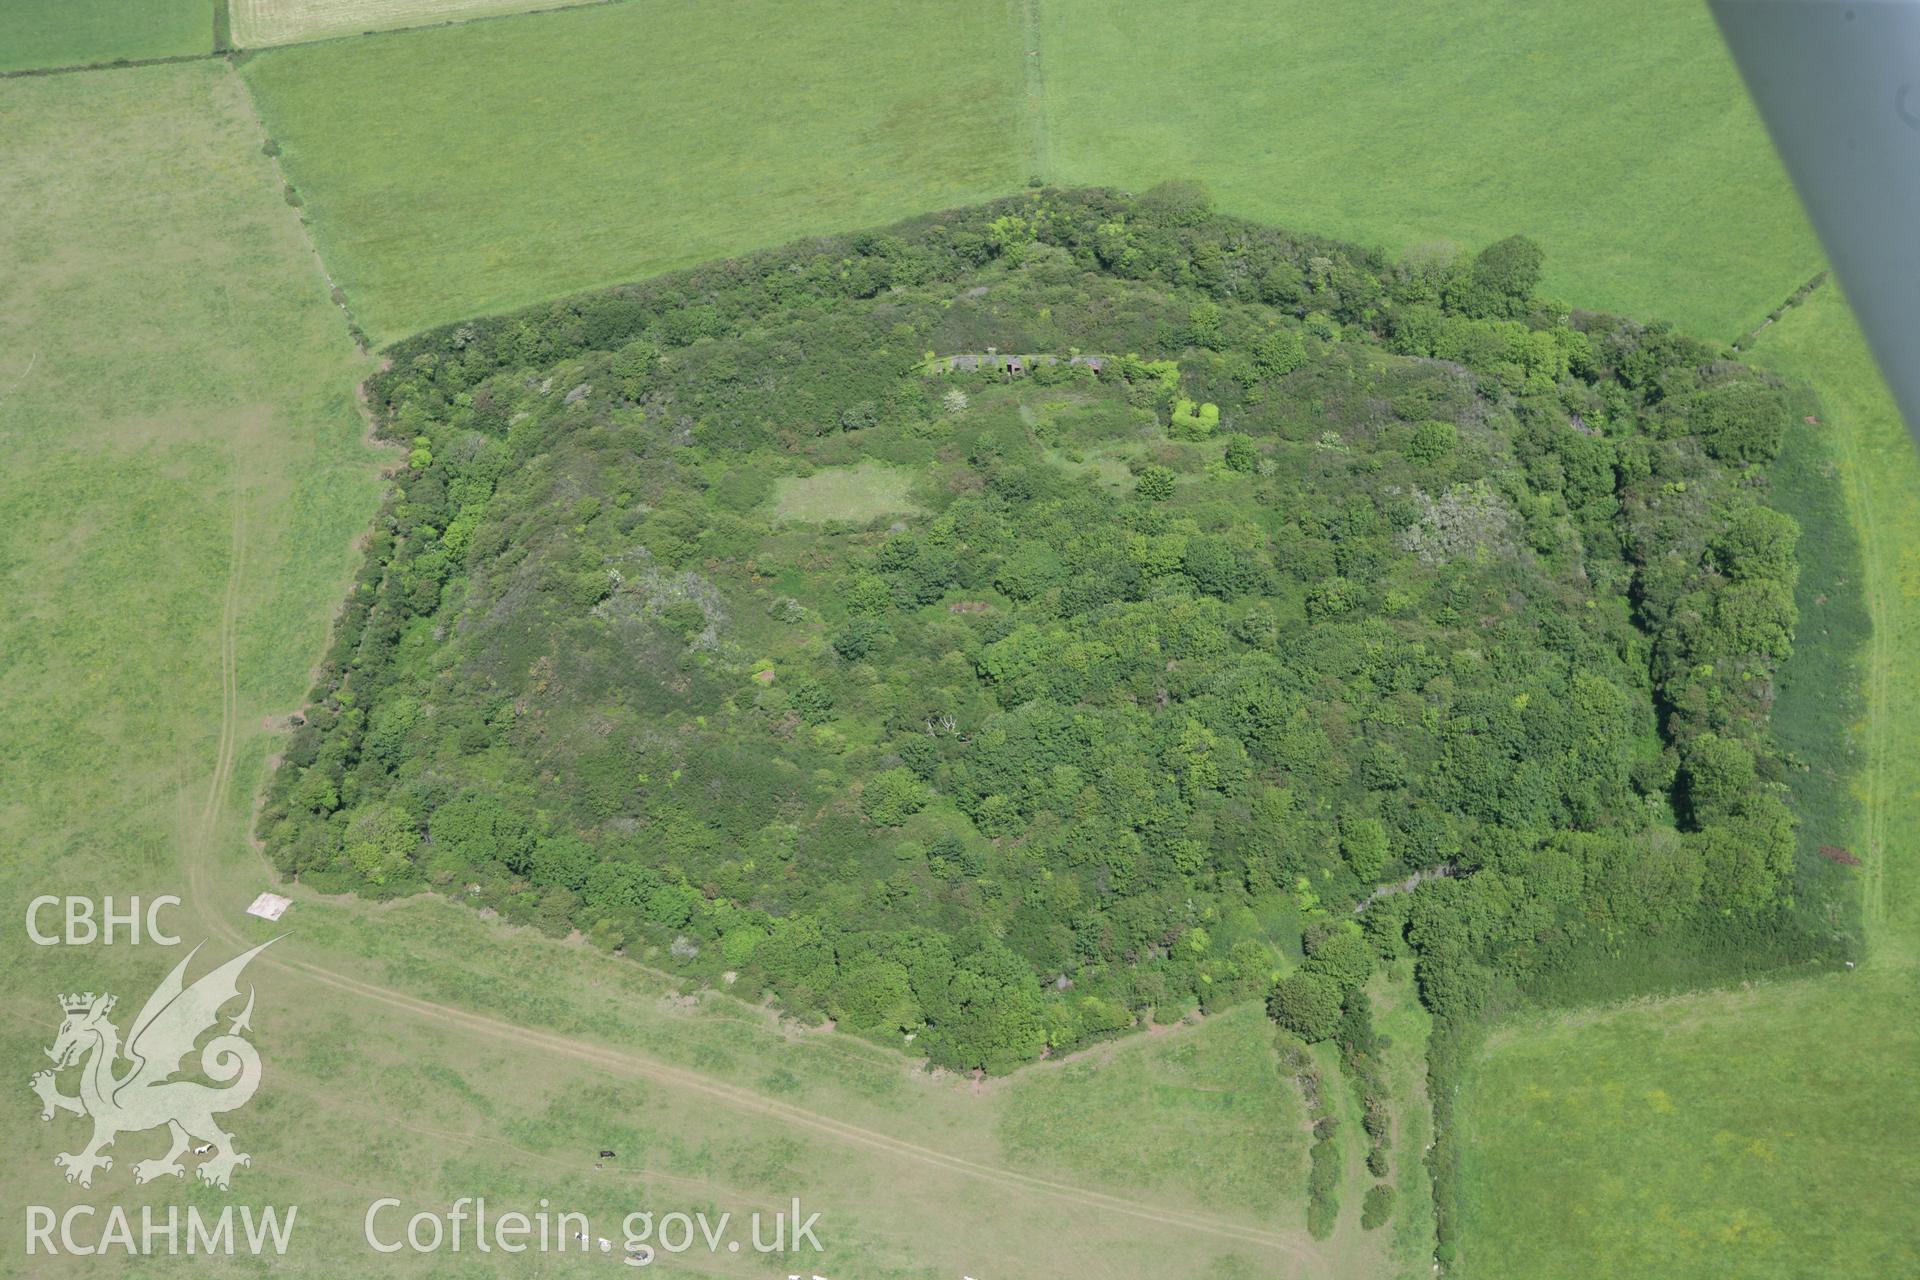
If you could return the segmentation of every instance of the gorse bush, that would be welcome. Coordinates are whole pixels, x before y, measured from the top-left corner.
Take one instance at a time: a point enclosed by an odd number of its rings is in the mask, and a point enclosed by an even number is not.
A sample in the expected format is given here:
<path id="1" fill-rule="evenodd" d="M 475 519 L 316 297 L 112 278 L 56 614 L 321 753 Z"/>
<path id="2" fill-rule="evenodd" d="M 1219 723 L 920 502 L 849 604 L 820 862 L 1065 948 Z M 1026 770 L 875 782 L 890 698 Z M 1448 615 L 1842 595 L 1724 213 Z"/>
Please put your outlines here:
<path id="1" fill-rule="evenodd" d="M 1376 1183 L 1367 1192 L 1363 1199 L 1360 1223 L 1364 1230 L 1373 1230 L 1386 1224 L 1391 1218 L 1395 1202 L 1395 1190 L 1390 1184 Z"/>
<path id="2" fill-rule="evenodd" d="M 1795 529 L 1765 505 L 1764 463 L 1786 417 L 1772 382 L 1664 329 L 1560 310 L 1531 296 L 1539 254 L 1520 240 L 1465 259 L 1411 264 L 1214 215 L 1192 188 L 1127 199 L 1105 191 L 1046 191 L 853 236 L 819 240 L 429 333 L 397 345 L 368 389 L 388 434 L 412 445 L 341 615 L 312 705 L 271 786 L 259 829 L 278 865 L 323 888 L 389 895 L 430 887 L 518 922 L 589 937 L 899 1042 L 944 1065 L 999 1070 L 1157 1016 L 1270 995 L 1275 1015 L 1305 1036 L 1357 1035 L 1353 998 L 1380 953 L 1414 953 L 1424 998 L 1444 1016 L 1601 942 L 1773 918 L 1786 894 L 1793 844 L 1767 721 L 1771 671 L 1791 645 Z M 925 362 L 987 351 L 1056 354 L 1027 377 Z M 778 501 L 779 480 L 801 476 L 822 495 L 887 485 L 854 508 Z M 1351 912 L 1376 886 L 1445 865 L 1455 874 Z M 1303 921 L 1306 961 L 1289 977 L 1286 941 L 1258 921 Z"/>

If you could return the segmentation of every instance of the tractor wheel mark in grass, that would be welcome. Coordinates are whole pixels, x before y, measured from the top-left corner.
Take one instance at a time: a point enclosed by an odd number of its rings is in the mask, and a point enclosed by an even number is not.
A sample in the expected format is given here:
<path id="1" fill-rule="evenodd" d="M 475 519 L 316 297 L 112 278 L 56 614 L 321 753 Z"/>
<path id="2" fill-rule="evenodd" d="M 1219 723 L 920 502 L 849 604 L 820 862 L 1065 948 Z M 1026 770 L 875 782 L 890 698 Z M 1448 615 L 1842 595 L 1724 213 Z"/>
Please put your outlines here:
<path id="1" fill-rule="evenodd" d="M 1022 105 L 1031 170 L 1031 179 L 1043 184 L 1052 181 L 1052 168 L 1047 115 L 1047 102 L 1038 8 L 1040 0 L 1018 0 L 1020 19 L 1020 52 L 1023 64 L 1024 99 Z"/>
<path id="2" fill-rule="evenodd" d="M 225 790 L 232 776 L 238 733 L 238 708 L 236 628 L 245 544 L 245 522 L 240 506 L 240 496 L 236 488 L 233 498 L 234 507 L 228 572 L 219 627 L 219 662 L 221 685 L 222 712 L 215 766 L 199 821 L 197 837 L 203 846 L 211 843 Z M 235 485 L 239 482 L 239 468 L 236 460 L 233 478 Z"/>

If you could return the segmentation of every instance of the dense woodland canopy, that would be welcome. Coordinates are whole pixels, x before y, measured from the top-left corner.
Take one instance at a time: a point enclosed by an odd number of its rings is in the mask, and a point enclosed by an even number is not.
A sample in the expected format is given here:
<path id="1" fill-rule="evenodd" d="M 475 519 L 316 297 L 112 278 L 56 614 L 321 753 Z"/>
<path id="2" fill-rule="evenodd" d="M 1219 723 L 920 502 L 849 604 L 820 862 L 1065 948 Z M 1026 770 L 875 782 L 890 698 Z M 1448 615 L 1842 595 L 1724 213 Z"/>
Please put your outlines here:
<path id="1" fill-rule="evenodd" d="M 1335 1036 L 1378 957 L 1415 954 L 1424 999 L 1442 1016 L 1466 1016 L 1536 976 L 1644 938 L 1751 938 L 1790 926 L 1796 839 L 1767 722 L 1773 672 L 1793 644 L 1796 523 L 1768 506 L 1767 470 L 1790 419 L 1780 387 L 1696 340 L 1535 296 L 1541 253 L 1525 239 L 1398 260 L 1215 215 L 1196 189 L 1173 185 L 1136 197 L 1056 190 L 777 250 L 402 342 L 369 388 L 386 429 L 409 447 L 317 687 L 273 783 L 259 829 L 278 865 L 319 887 L 390 895 L 426 889 L 702 977 L 913 1046 L 941 1065 L 1001 1070 L 1135 1023 L 1254 997 L 1307 1038 Z M 1026 376 L 945 372 L 927 356 L 987 352 L 1058 355 Z M 1353 909 L 1376 888 L 1442 866 L 1455 873 Z"/>

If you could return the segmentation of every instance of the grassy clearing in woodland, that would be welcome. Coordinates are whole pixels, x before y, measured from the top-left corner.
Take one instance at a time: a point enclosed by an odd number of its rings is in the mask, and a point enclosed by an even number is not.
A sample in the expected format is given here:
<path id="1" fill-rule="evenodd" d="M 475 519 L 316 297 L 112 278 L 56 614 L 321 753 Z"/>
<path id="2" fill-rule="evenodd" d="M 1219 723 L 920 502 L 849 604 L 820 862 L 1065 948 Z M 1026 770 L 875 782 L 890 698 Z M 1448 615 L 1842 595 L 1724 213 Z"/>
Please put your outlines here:
<path id="1" fill-rule="evenodd" d="M 1027 178 L 1022 151 L 1012 144 L 1020 69 L 1008 43 L 1005 3 L 831 3 L 801 7 L 769 0 L 666 1 L 605 6 L 266 52 L 243 69 L 310 212 L 329 265 L 377 342 L 427 326 L 818 233 L 865 225 L 1007 191 Z"/>
<path id="2" fill-rule="evenodd" d="M 911 471 L 870 461 L 850 466 L 823 468 L 806 477 L 785 477 L 775 482 L 770 514 L 774 520 L 813 523 L 842 522 L 861 525 L 884 515 L 916 514 L 920 509 L 908 494 L 916 477 Z"/>
<path id="3" fill-rule="evenodd" d="M 0 72 L 81 66 L 126 59 L 133 60 L 211 53 L 213 46 L 214 0 L 9 0 L 0 7 Z"/>

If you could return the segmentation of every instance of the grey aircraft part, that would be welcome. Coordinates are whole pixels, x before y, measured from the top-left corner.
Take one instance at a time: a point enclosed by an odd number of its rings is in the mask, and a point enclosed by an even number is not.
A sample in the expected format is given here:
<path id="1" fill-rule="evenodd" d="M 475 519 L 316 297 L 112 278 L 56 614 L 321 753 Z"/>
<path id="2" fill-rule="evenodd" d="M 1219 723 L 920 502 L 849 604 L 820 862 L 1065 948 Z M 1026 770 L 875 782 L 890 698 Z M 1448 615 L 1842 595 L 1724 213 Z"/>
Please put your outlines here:
<path id="1" fill-rule="evenodd" d="M 1708 0 L 1711 8 L 1909 427 L 1920 441 L 1920 0 Z"/>

